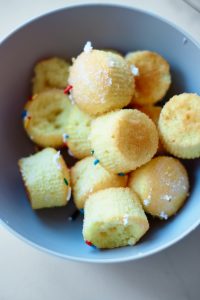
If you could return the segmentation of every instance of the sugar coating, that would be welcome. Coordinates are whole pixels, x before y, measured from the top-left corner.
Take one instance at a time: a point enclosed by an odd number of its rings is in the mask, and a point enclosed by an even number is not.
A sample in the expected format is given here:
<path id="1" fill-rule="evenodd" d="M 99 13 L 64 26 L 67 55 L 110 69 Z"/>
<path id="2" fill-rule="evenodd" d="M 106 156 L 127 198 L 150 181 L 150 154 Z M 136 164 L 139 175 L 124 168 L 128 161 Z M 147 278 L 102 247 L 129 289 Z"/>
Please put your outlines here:
<path id="1" fill-rule="evenodd" d="M 63 146 L 63 134 L 67 132 L 67 126 L 69 114 L 70 114 L 71 104 L 67 95 L 65 95 L 62 91 L 54 89 L 39 93 L 34 99 L 26 103 L 25 108 L 29 113 L 31 117 L 31 119 L 28 126 L 23 125 L 29 137 L 30 135 L 33 141 L 37 144 L 42 147 L 53 147 L 57 148 Z"/>
<path id="2" fill-rule="evenodd" d="M 74 202 L 78 209 L 84 208 L 85 202 L 88 196 L 97 191 L 110 187 L 125 187 L 127 182 L 127 176 L 123 176 L 123 177 L 110 173 L 99 164 L 94 164 L 94 159 L 92 156 L 81 160 L 74 165 L 71 170 L 71 177 L 73 193 Z"/>
<path id="3" fill-rule="evenodd" d="M 128 64 L 122 56 L 108 51 L 97 50 L 93 50 L 86 53 L 84 52 L 79 55 L 70 69 L 69 82 L 73 87 L 72 94 L 75 102 L 76 102 L 80 109 L 92 115 L 96 115 L 105 113 L 114 109 L 121 108 L 129 104 L 132 98 L 134 91 L 134 79 Z"/>
<path id="4" fill-rule="evenodd" d="M 91 41 L 87 41 L 84 47 L 84 52 L 86 53 L 90 53 L 93 49 Z"/>
<path id="5" fill-rule="evenodd" d="M 196 94 L 188 93 L 184 93 L 179 95 L 173 96 L 164 106 L 161 112 L 158 124 L 159 132 L 162 142 L 167 151 L 175 156 L 181 158 L 190 159 L 200 157 L 200 96 Z"/>
<path id="6" fill-rule="evenodd" d="M 66 87 L 69 73 L 69 68 L 70 66 L 68 62 L 63 59 L 57 57 L 53 57 L 53 58 L 46 59 L 41 61 L 37 63 L 34 69 L 34 77 L 32 81 L 33 85 L 32 90 L 33 94 L 42 92 L 49 89 L 56 88 L 63 89 Z"/>
<path id="7" fill-rule="evenodd" d="M 129 245 L 133 245 L 145 234 L 149 227 L 148 221 L 138 199 L 137 195 L 128 188 L 108 188 L 92 194 L 87 200 L 85 205 L 84 214 L 83 235 L 84 239 L 90 242 L 98 248 L 112 248 Z"/>
<path id="8" fill-rule="evenodd" d="M 153 159 L 145 165 L 141 167 L 134 171 L 130 174 L 128 186 L 137 193 L 145 211 L 146 212 L 154 216 L 156 216 L 162 219 L 166 219 L 174 214 L 178 211 L 185 201 L 188 195 L 189 186 L 189 182 L 187 172 L 185 168 L 180 161 L 174 158 L 165 156 L 160 156 Z"/>
<path id="9" fill-rule="evenodd" d="M 69 171 L 62 157 L 55 149 L 51 148 L 47 148 L 35 154 L 25 158 L 19 159 L 19 167 L 30 202 L 33 209 L 48 208 L 48 207 L 63 206 L 67 204 L 67 196 L 70 190 L 70 180 Z M 68 182 L 68 186 L 64 182 L 63 178 L 66 178 Z M 57 164 L 59 164 L 59 168 L 58 169 Z M 55 161 L 55 156 L 56 158 L 56 164 Z"/>
<path id="10" fill-rule="evenodd" d="M 135 78 L 135 94 L 133 95 L 132 102 L 134 104 L 146 105 L 155 103 L 162 99 L 166 93 L 171 83 L 171 78 L 170 74 L 169 65 L 165 59 L 157 53 L 149 51 L 138 51 L 132 52 L 127 54 L 125 58 L 131 67 L 131 64 L 135 66 L 139 69 L 139 73 Z"/>
<path id="11" fill-rule="evenodd" d="M 96 157 L 100 160 L 100 164 L 109 171 L 116 174 L 123 172 L 124 173 L 129 172 L 146 163 L 153 157 L 157 150 L 158 144 L 158 134 L 154 123 L 143 113 L 137 110 L 127 109 L 111 112 L 97 118 L 92 122 L 90 135 L 91 145 Z"/>

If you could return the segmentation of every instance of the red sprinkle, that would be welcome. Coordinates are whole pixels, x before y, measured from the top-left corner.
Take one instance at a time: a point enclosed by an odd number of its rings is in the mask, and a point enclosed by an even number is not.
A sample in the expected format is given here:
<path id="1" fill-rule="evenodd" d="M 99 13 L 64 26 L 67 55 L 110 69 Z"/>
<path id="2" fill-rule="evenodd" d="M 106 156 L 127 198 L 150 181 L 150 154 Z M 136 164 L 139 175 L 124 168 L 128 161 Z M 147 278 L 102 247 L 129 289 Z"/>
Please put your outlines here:
<path id="1" fill-rule="evenodd" d="M 64 90 L 64 94 L 70 94 L 68 93 L 72 90 L 73 86 L 72 85 L 68 85 Z"/>
<path id="2" fill-rule="evenodd" d="M 93 246 L 93 244 L 89 241 L 86 240 L 85 243 L 90 246 Z"/>

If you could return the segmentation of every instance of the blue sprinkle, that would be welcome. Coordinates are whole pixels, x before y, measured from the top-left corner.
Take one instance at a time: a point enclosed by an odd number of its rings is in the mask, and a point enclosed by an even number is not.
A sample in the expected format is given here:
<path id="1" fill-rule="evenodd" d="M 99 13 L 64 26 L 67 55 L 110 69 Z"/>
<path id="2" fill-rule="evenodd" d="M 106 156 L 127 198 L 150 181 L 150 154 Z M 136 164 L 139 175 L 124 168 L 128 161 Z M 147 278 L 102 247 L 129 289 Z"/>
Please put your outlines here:
<path id="1" fill-rule="evenodd" d="M 83 216 L 84 214 L 84 209 L 80 209 L 80 212 Z"/>
<path id="2" fill-rule="evenodd" d="M 27 111 L 25 110 L 24 110 L 21 115 L 22 119 L 24 119 L 27 115 Z"/>
<path id="3" fill-rule="evenodd" d="M 92 245 L 90 246 L 94 249 L 96 249 L 98 248 L 94 245 Z"/>
<path id="4" fill-rule="evenodd" d="M 125 173 L 121 172 L 117 174 L 119 175 L 117 176 L 125 176 Z"/>
<path id="5" fill-rule="evenodd" d="M 96 161 L 95 159 L 93 163 L 95 164 L 93 165 L 96 165 L 100 162 L 97 158 Z"/>
<path id="6" fill-rule="evenodd" d="M 63 135 L 65 139 L 69 138 L 69 135 L 67 134 L 65 134 Z"/>
<path id="7" fill-rule="evenodd" d="M 91 155 L 94 155 L 94 150 L 91 150 Z"/>

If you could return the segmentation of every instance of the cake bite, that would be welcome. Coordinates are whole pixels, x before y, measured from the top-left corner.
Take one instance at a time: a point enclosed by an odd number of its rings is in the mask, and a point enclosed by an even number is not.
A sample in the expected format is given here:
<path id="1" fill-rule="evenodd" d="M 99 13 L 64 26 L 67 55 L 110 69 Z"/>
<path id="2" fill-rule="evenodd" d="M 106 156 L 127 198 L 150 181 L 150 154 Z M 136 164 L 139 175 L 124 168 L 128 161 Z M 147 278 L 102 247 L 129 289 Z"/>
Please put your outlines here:
<path id="1" fill-rule="evenodd" d="M 122 56 L 108 51 L 98 50 L 94 50 L 90 47 L 85 47 L 84 51 L 76 58 L 70 70 L 69 79 L 69 83 L 72 87 L 72 95 L 79 108 L 89 114 L 94 115 L 98 115 L 117 109 L 122 108 L 130 103 L 134 93 L 133 75 L 127 62 Z"/>
<path id="2" fill-rule="evenodd" d="M 111 187 L 125 187 L 127 183 L 127 176 L 124 174 L 120 174 L 118 175 L 111 173 L 104 168 L 96 161 L 94 157 L 88 157 L 78 162 L 72 167 L 71 172 L 71 178 L 73 195 L 73 199 L 77 208 L 80 209 L 84 208 L 85 202 L 88 196 L 100 190 Z"/>
<path id="3" fill-rule="evenodd" d="M 159 132 L 162 142 L 167 151 L 177 157 L 187 159 L 191 159 L 200 157 L 200 96 L 196 94 L 190 93 L 184 93 L 179 95 L 173 96 L 164 106 L 161 112 L 158 124 Z"/>
<path id="4" fill-rule="evenodd" d="M 189 187 L 189 182 L 187 172 L 185 168 L 180 161 L 174 158 L 165 156 L 161 156 L 153 159 L 145 165 L 132 172 L 130 175 L 129 182 L 128 186 L 135 192 L 136 192 L 142 204 L 145 211 L 153 216 L 158 217 L 165 220 L 176 213 L 184 203 L 188 195 Z"/>
<path id="5" fill-rule="evenodd" d="M 90 137 L 92 148 L 94 151 L 94 155 L 106 169 L 111 172 L 116 174 L 122 172 L 127 173 L 148 162 L 156 153 L 158 146 L 158 135 L 156 127 L 152 120 L 145 114 L 138 110 L 124 109 L 105 114 L 95 119 L 92 123 Z"/>
<path id="6" fill-rule="evenodd" d="M 69 172 L 68 168 L 59 151 L 52 148 L 47 148 L 35 154 L 19 160 L 19 165 L 20 171 L 22 176 L 29 200 L 33 209 L 50 208 L 50 207 L 65 206 L 70 199 L 71 195 L 70 178 Z"/>
<path id="7" fill-rule="evenodd" d="M 146 233 L 149 228 L 149 224 L 138 198 L 137 195 L 128 188 L 111 188 L 102 190 L 91 195 L 87 200 L 85 206 L 84 214 L 83 235 L 84 239 L 87 244 L 96 246 L 98 248 L 112 248 L 136 244 L 139 239 Z"/>
<path id="8" fill-rule="evenodd" d="M 149 51 L 134 51 L 136 52 L 131 52 L 126 55 L 126 60 L 135 72 L 135 83 L 134 81 L 135 88 L 135 92 L 131 101 L 132 105 L 137 104 L 144 105 L 153 104 L 161 100 L 165 95 L 171 83 L 171 78 L 169 64 L 162 56 L 155 52 Z"/>

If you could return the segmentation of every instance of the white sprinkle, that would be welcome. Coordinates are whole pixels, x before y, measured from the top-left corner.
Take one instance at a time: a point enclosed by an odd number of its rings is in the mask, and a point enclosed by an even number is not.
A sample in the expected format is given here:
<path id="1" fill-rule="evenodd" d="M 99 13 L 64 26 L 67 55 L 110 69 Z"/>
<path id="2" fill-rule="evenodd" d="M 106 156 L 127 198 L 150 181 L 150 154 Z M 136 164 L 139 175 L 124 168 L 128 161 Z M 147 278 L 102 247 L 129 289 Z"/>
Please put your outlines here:
<path id="1" fill-rule="evenodd" d="M 115 65 L 115 61 L 112 59 L 111 58 L 108 62 L 108 66 L 110 67 L 114 67 Z"/>
<path id="2" fill-rule="evenodd" d="M 74 156 L 70 149 L 68 149 L 68 154 L 73 157 L 74 157 Z"/>
<path id="3" fill-rule="evenodd" d="M 89 191 L 89 193 L 92 193 L 93 192 L 93 188 L 92 187 Z"/>
<path id="4" fill-rule="evenodd" d="M 71 197 L 71 193 L 72 193 L 71 187 L 68 187 L 67 201 L 69 201 Z"/>
<path id="5" fill-rule="evenodd" d="M 132 64 L 130 67 L 131 69 L 132 74 L 135 76 L 139 76 L 139 70 L 136 66 Z"/>
<path id="6" fill-rule="evenodd" d="M 143 203 L 146 207 L 147 206 L 150 204 L 150 199 L 144 199 Z"/>
<path id="7" fill-rule="evenodd" d="M 72 221 L 73 219 L 70 215 L 68 218 L 68 221 Z"/>
<path id="8" fill-rule="evenodd" d="M 161 200 L 170 201 L 172 200 L 172 196 L 167 194 L 162 196 L 161 195 Z"/>
<path id="9" fill-rule="evenodd" d="M 128 224 L 128 219 L 129 217 L 126 213 L 123 218 L 123 222 L 124 226 L 127 226 Z"/>
<path id="10" fill-rule="evenodd" d="M 183 45 L 187 44 L 188 41 L 186 37 L 183 37 L 182 41 L 183 43 Z"/>
<path id="11" fill-rule="evenodd" d="M 57 169 L 59 169 L 60 171 L 61 167 L 61 166 L 58 160 L 60 157 L 60 151 L 56 151 L 58 152 L 54 155 L 53 160 L 57 167 Z"/>
<path id="12" fill-rule="evenodd" d="M 76 59 L 73 57 L 72 57 L 71 61 L 72 59 L 72 63 L 74 63 Z"/>
<path id="13" fill-rule="evenodd" d="M 132 246 L 133 245 L 135 244 L 135 239 L 134 238 L 130 238 L 128 241 L 128 245 Z"/>
<path id="14" fill-rule="evenodd" d="M 91 42 L 92 41 L 87 41 L 87 42 L 84 47 L 84 52 L 86 53 L 90 53 L 91 52 L 93 48 Z"/>
<path id="15" fill-rule="evenodd" d="M 168 219 L 168 215 L 163 211 L 161 211 L 160 216 L 161 219 L 167 220 Z"/>

